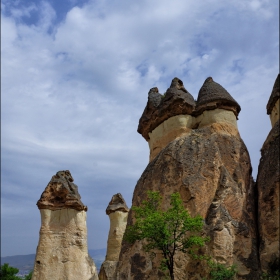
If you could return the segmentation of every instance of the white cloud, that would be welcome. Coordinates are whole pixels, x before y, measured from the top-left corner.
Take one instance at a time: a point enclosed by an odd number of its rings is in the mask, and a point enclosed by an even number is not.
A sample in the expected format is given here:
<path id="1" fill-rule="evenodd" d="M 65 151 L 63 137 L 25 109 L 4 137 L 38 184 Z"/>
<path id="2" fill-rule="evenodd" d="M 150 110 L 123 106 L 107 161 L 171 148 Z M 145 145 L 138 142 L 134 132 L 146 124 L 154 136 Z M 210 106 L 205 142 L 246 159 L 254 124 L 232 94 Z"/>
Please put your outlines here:
<path id="1" fill-rule="evenodd" d="M 121 192 L 130 205 L 134 187 L 148 161 L 148 146 L 144 139 L 136 132 L 139 120 L 147 101 L 147 92 L 156 85 L 163 94 L 174 76 L 180 77 L 195 99 L 205 79 L 209 76 L 226 88 L 240 104 L 242 108 L 238 125 L 242 136 L 251 154 L 255 175 L 260 155 L 259 150 L 270 128 L 269 119 L 266 115 L 265 107 L 278 71 L 279 34 L 275 22 L 279 21 L 278 8 L 280 4 L 273 0 L 229 1 L 208 0 L 204 1 L 144 1 L 137 3 L 121 0 L 116 2 L 102 1 L 91 1 L 71 9 L 61 23 L 56 23 L 57 13 L 48 1 L 27 5 L 25 9 L 14 8 L 8 15 L 9 1 L 4 1 L 1 20 L 2 58 L 1 65 L 2 73 L 2 163 L 4 212 L 14 208 L 16 213 L 20 213 L 20 207 L 35 208 L 35 204 L 52 175 L 60 169 L 70 169 L 83 198 L 93 209 L 104 209 L 114 193 Z M 89 217 L 88 226 L 94 235 L 94 225 L 98 223 L 104 232 L 98 234 L 101 246 L 106 247 L 107 229 L 103 221 L 106 217 Z M 26 24 L 24 18 L 36 10 L 40 19 L 36 24 Z M 36 239 L 30 246 L 31 250 L 17 253 L 34 253 Z M 38 235 L 38 228 L 32 228 L 34 235 Z M 28 218 L 21 216 L 28 225 Z M 9 199 L 17 194 L 21 197 Z"/>

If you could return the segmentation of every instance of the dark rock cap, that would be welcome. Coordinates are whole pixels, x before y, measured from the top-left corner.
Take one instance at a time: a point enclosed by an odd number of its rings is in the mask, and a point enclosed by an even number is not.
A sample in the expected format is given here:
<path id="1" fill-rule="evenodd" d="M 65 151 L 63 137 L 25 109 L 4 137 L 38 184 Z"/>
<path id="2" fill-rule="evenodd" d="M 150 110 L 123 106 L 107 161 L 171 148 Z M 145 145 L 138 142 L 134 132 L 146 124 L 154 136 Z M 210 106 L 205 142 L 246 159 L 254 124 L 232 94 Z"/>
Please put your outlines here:
<path id="1" fill-rule="evenodd" d="M 138 130 L 137 130 L 148 142 L 149 138 L 149 133 L 151 132 L 159 125 L 170 117 L 182 114 L 192 114 L 195 108 L 195 102 L 193 97 L 185 88 L 182 81 L 175 77 L 172 81 L 170 86 L 164 95 L 159 94 L 157 88 L 150 89 L 148 96 L 148 101 L 143 113 L 139 121 Z"/>
<path id="2" fill-rule="evenodd" d="M 119 211 L 124 212 L 128 212 L 129 210 L 124 199 L 120 193 L 118 193 L 114 195 L 113 196 L 106 209 L 106 214 L 109 215 L 114 212 Z"/>
<path id="3" fill-rule="evenodd" d="M 219 84 L 213 81 L 212 77 L 208 77 L 205 81 L 199 92 L 198 97 L 196 111 L 196 115 L 200 115 L 204 110 L 212 110 L 218 108 L 220 108 L 230 110 L 234 112 L 237 117 L 241 109 L 240 106 L 224 88 Z"/>
<path id="4" fill-rule="evenodd" d="M 154 88 L 151 88 L 148 94 L 148 103 L 149 103 L 151 107 L 157 108 L 161 101 L 163 96 L 160 94 L 157 87 L 152 87 Z"/>
<path id="5" fill-rule="evenodd" d="M 279 73 L 275 81 L 270 97 L 266 107 L 267 109 L 267 114 L 271 114 L 271 112 L 275 104 L 280 97 L 280 75 Z"/>
<path id="6" fill-rule="evenodd" d="M 78 186 L 73 183 L 74 180 L 69 170 L 61 171 L 56 173 L 48 184 L 37 203 L 38 209 L 43 209 L 58 210 L 67 208 L 74 209 L 80 211 L 87 211 L 87 207 L 81 201 L 81 197 L 78 192 Z"/>

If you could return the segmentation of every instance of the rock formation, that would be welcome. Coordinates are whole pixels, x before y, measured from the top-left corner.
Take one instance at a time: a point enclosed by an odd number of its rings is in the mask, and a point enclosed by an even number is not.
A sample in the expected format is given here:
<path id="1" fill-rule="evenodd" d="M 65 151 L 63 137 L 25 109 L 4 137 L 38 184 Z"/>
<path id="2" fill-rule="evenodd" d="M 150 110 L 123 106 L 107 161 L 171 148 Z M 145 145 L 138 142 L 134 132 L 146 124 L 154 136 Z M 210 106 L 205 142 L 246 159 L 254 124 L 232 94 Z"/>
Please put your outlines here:
<path id="1" fill-rule="evenodd" d="M 126 228 L 128 212 L 129 210 L 127 206 L 125 201 L 120 193 L 116 193 L 112 198 L 106 210 L 106 214 L 109 215 L 110 221 L 110 229 L 107 244 L 107 249 L 106 258 L 101 267 L 99 274 L 99 280 L 116 280 L 116 268 L 118 263 L 122 240 L 125 229 Z"/>
<path id="2" fill-rule="evenodd" d="M 257 239 L 256 232 L 254 183 L 251 174 L 252 170 L 248 151 L 239 134 L 236 121 L 240 108 L 238 104 L 225 89 L 211 78 L 206 79 L 199 93 L 197 103 L 185 88 L 181 80 L 175 77 L 165 95 L 160 95 L 157 88 L 150 89 L 147 105 L 142 116 L 139 121 L 138 131 L 148 141 L 150 149 L 150 162 L 136 185 L 133 196 L 132 205 L 139 206 L 143 200 L 147 198 L 147 190 L 159 191 L 165 202 L 169 204 L 171 193 L 179 192 L 186 208 L 192 216 L 199 214 L 205 219 L 204 233 L 212 238 L 203 251 L 218 262 L 227 265 L 237 264 L 239 279 L 259 279 L 259 266 L 257 254 Z M 153 258 L 143 251 L 143 241 L 130 245 L 123 241 L 118 268 L 118 279 L 140 280 L 149 279 L 163 279 L 163 274 L 159 268 L 160 256 Z M 201 262 L 193 260 L 187 254 L 177 253 L 175 260 L 175 278 L 179 280 L 194 279 L 201 279 L 209 274 L 207 266 Z M 134 218 L 131 210 L 128 216 L 128 225 L 134 224 Z"/>
<path id="3" fill-rule="evenodd" d="M 74 181 L 69 171 L 58 171 L 52 178 L 42 194 L 37 204 L 41 214 L 41 225 L 39 243 L 37 249 L 32 280 L 60 280 L 64 279 L 71 280 L 98 280 L 97 271 L 94 262 L 88 254 L 86 216 L 87 207 L 81 202 L 81 198 L 78 192 L 78 187 L 72 182 Z"/>
<path id="4" fill-rule="evenodd" d="M 272 126 L 271 130 L 265 141 L 261 150 L 261 157 L 258 170 L 257 182 L 258 196 L 258 212 L 259 226 L 260 242 L 259 251 L 261 267 L 263 271 L 269 271 L 269 267 L 278 260 L 278 266 L 279 264 L 279 218 L 279 192 L 280 170 L 279 157 L 280 153 L 279 148 L 280 144 L 279 131 L 279 116 L 280 110 L 279 106 L 280 94 L 280 76 L 279 74 L 276 80 L 270 97 L 267 106 L 267 113 L 270 117 Z"/>

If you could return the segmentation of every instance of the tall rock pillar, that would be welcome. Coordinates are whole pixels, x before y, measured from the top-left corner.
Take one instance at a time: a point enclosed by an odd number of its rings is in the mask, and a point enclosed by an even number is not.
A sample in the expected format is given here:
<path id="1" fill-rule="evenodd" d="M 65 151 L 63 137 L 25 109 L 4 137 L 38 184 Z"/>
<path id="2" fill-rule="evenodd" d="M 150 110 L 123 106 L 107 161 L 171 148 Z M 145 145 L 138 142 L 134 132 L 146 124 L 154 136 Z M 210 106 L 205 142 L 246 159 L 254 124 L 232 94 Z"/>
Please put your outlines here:
<path id="1" fill-rule="evenodd" d="M 270 97 L 267 106 L 267 113 L 270 117 L 272 127 L 265 141 L 261 150 L 261 157 L 258 170 L 257 182 L 258 196 L 258 211 L 259 227 L 260 241 L 259 252 L 262 271 L 269 272 L 271 266 L 279 266 L 279 250 L 280 252 L 279 243 L 279 210 L 279 202 L 280 204 L 279 195 L 280 168 L 279 159 L 280 152 L 279 150 L 280 142 L 279 133 L 280 131 L 279 122 L 280 106 L 279 108 L 280 98 L 280 76 L 279 74 L 276 80 Z"/>
<path id="2" fill-rule="evenodd" d="M 98 280 L 97 271 L 94 262 L 88 254 L 86 216 L 87 207 L 81 202 L 81 198 L 78 192 L 78 187 L 73 182 L 74 180 L 70 172 L 67 170 L 58 172 L 52 178 L 39 199 L 37 205 L 40 210 L 41 216 L 41 225 L 39 241 L 37 249 L 32 280 L 78 280 Z"/>
<path id="3" fill-rule="evenodd" d="M 127 221 L 128 212 L 129 210 L 127 206 L 125 201 L 120 193 L 113 195 L 113 196 L 106 210 L 106 214 L 109 216 L 110 222 L 110 227 L 107 244 L 107 249 L 106 258 L 101 267 L 99 274 L 99 280 L 116 280 L 116 269 L 118 264 L 122 241 L 124 232 L 125 232 Z"/>
<path id="4" fill-rule="evenodd" d="M 170 86 L 165 95 L 160 95 L 156 88 L 150 89 L 147 105 L 142 116 L 139 121 L 138 132 L 149 142 L 150 152 L 150 161 L 136 185 L 133 196 L 132 205 L 137 206 L 141 205 L 142 201 L 147 199 L 147 191 L 158 191 L 162 197 L 164 210 L 169 204 L 171 194 L 179 191 L 185 207 L 189 212 L 191 216 L 200 215 L 205 219 L 204 233 L 212 239 L 203 251 L 214 260 L 227 266 L 233 264 L 237 266 L 239 279 L 259 279 L 257 248 L 254 183 L 251 174 L 252 169 L 248 151 L 239 134 L 237 123 L 237 118 L 241 109 L 239 105 L 234 99 L 224 88 L 209 77 L 205 81 L 199 92 L 197 102 L 185 88 L 181 80 L 177 78 L 173 79 Z M 144 243 L 140 241 L 131 245 L 123 241 L 118 268 L 118 275 L 120 280 L 135 280 L 142 279 L 157 280 L 165 277 L 160 267 L 162 256 L 158 251 L 153 258 L 143 250 Z M 206 264 L 193 259 L 187 254 L 179 252 L 175 254 L 175 280 L 200 279 L 209 277 L 209 269 Z M 128 216 L 128 225 L 132 225 L 136 221 L 131 209 Z"/>

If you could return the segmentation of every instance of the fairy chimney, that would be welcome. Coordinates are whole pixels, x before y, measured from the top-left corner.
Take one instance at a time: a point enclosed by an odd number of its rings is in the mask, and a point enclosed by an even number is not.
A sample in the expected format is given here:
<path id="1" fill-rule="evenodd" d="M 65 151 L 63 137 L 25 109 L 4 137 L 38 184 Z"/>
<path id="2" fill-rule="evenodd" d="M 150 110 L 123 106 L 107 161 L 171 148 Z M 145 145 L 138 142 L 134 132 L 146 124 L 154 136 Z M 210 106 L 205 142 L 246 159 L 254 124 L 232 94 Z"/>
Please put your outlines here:
<path id="1" fill-rule="evenodd" d="M 148 142 L 150 150 L 150 160 L 153 160 L 158 153 L 171 141 L 182 134 L 189 132 L 192 125 L 192 121 L 193 117 L 191 115 L 195 108 L 195 102 L 192 96 L 185 88 L 182 81 L 178 78 L 174 78 L 171 83 L 165 94 L 161 95 L 156 87 L 150 90 L 148 96 L 148 101 L 143 113 L 139 121 L 138 131 Z"/>
<path id="2" fill-rule="evenodd" d="M 88 253 L 87 238 L 86 213 L 87 208 L 82 202 L 79 194 L 77 185 L 73 183 L 74 180 L 69 170 L 57 172 L 48 184 L 37 203 L 39 209 L 41 214 L 41 226 L 40 230 L 39 243 L 37 247 L 36 255 L 32 280 L 66 279 L 71 280 L 98 280 L 97 270 L 95 265 Z"/>
<path id="3" fill-rule="evenodd" d="M 108 205 L 107 210 L 106 208 L 106 213 L 109 217 L 110 221 L 110 227 L 107 244 L 107 251 L 105 260 L 102 265 L 99 274 L 99 280 L 116 280 L 116 268 L 118 264 L 122 241 L 124 232 L 126 227 L 127 221 L 128 212 L 129 210 L 124 199 L 120 193 L 116 193 L 112 198 Z"/>
<path id="4" fill-rule="evenodd" d="M 270 97 L 266 107 L 267 109 L 267 113 L 270 117 L 271 122 L 272 126 L 273 127 L 279 119 L 280 111 L 280 75 L 279 73 L 275 81 Z"/>
<path id="5" fill-rule="evenodd" d="M 206 254 L 214 260 L 227 266 L 235 264 L 238 270 L 238 278 L 243 279 L 259 279 L 259 266 L 257 254 L 257 244 L 255 212 L 255 187 L 251 174 L 252 170 L 249 153 L 239 134 L 237 126 L 237 118 L 241 108 L 228 92 L 211 78 L 207 78 L 199 92 L 197 103 L 185 89 L 181 80 L 175 78 L 161 101 L 152 106 L 149 99 L 143 114 L 139 121 L 138 131 L 150 143 L 150 161 L 136 185 L 133 194 L 132 206 L 138 206 L 146 199 L 148 191 L 158 191 L 162 197 L 163 207 L 169 205 L 171 193 L 179 192 L 186 208 L 192 217 L 200 213 L 205 222 L 204 233 L 212 239 L 204 249 Z M 136 241 L 133 245 L 123 242 L 117 271 L 120 280 L 131 279 L 145 279 L 156 280 L 164 277 L 164 272 L 160 269 L 161 259 L 160 252 L 153 257 L 143 250 L 144 242 Z M 208 278 L 209 268 L 201 262 L 194 260 L 187 254 L 179 252 L 175 256 L 175 279 L 179 280 Z M 131 225 L 135 222 L 132 211 L 129 211 L 127 224 Z M 177 119 L 174 124 L 173 118 Z"/>
<path id="6" fill-rule="evenodd" d="M 262 271 L 267 272 L 270 270 L 273 265 L 279 267 L 279 237 L 280 233 L 279 228 L 279 213 L 280 209 L 279 207 L 280 203 L 279 199 L 280 177 L 280 166 L 279 159 L 280 149 L 279 151 L 280 141 L 279 135 L 280 129 L 280 125 L 279 114 L 280 110 L 279 106 L 280 92 L 280 75 L 278 75 L 271 93 L 267 106 L 267 112 L 270 116 L 272 127 L 261 149 L 261 157 L 258 169 L 257 183 L 258 195 L 258 200 L 259 238 L 260 242 L 259 251 L 260 260 Z"/>

